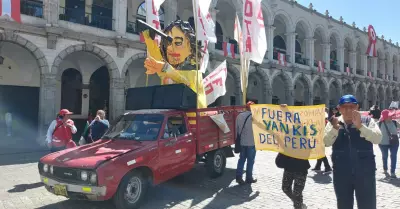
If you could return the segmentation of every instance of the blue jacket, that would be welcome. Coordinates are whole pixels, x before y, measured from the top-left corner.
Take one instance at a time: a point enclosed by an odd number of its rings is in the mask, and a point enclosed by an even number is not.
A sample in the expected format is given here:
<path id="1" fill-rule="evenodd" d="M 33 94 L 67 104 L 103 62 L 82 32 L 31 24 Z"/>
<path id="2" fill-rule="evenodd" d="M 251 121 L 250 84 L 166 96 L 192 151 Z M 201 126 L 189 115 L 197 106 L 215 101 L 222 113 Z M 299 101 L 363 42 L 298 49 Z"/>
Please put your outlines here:
<path id="1" fill-rule="evenodd" d="M 105 133 L 109 127 L 109 121 L 104 119 L 104 120 L 95 121 L 95 120 L 92 121 L 89 127 L 91 129 L 91 133 L 90 136 L 93 141 L 95 141 L 101 138 Z"/>

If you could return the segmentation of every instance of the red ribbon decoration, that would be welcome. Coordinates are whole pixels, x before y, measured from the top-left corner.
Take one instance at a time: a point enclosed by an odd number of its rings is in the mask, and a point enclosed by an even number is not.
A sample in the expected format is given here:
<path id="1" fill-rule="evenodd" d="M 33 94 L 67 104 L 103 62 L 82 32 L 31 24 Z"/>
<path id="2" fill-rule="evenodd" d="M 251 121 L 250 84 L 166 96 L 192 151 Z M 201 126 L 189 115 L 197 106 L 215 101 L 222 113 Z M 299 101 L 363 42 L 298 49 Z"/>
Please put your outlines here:
<path id="1" fill-rule="evenodd" d="M 371 57 L 376 57 L 377 55 L 376 45 L 377 39 L 376 33 L 373 26 L 371 25 L 369 25 L 368 29 L 369 43 L 366 54 Z"/>

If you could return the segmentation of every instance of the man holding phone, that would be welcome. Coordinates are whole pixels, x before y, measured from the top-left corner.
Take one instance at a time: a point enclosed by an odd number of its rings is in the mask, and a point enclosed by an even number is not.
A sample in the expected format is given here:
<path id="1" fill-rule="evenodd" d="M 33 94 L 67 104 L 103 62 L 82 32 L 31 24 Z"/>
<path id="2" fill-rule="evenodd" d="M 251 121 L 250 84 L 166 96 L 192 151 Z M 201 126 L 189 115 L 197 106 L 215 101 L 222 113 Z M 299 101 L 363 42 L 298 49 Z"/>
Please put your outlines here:
<path id="1" fill-rule="evenodd" d="M 335 192 L 337 199 L 337 209 L 352 209 L 354 205 L 354 192 L 356 197 L 358 208 L 367 209 L 376 209 L 376 180 L 375 176 L 376 168 L 375 157 L 373 149 L 373 144 L 379 144 L 382 139 L 382 134 L 376 122 L 367 116 L 362 116 L 358 110 L 359 106 L 358 102 L 353 95 L 345 95 L 340 98 L 338 108 L 341 114 L 338 118 L 333 115 L 329 122 L 326 126 L 324 136 L 324 141 L 326 146 L 332 146 L 333 182 Z"/>
<path id="2" fill-rule="evenodd" d="M 62 109 L 57 116 L 56 120 L 53 120 L 48 129 L 46 139 L 47 144 L 51 151 L 51 152 L 55 152 L 66 149 L 70 144 L 75 144 L 72 140 L 72 135 L 76 133 L 78 131 L 77 130 L 74 124 L 73 120 L 70 119 L 70 115 L 73 114 L 73 113 L 66 109 Z"/>

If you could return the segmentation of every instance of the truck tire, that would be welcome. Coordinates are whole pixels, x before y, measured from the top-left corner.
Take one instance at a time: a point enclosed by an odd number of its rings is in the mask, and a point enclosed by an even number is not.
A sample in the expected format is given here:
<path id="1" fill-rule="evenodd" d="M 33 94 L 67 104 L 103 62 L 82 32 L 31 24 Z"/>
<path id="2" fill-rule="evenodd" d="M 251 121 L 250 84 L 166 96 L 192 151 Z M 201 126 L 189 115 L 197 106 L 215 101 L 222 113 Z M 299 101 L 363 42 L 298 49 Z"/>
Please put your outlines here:
<path id="1" fill-rule="evenodd" d="M 142 172 L 138 171 L 132 171 L 124 176 L 119 184 L 118 189 L 113 199 L 115 205 L 117 209 L 135 209 L 140 207 L 140 205 L 145 197 L 149 187 L 149 183 L 148 178 L 145 177 Z"/>
<path id="2" fill-rule="evenodd" d="M 206 154 L 206 168 L 211 178 L 216 178 L 222 175 L 224 172 L 226 165 L 226 158 L 225 153 L 223 150 L 219 149 Z"/>

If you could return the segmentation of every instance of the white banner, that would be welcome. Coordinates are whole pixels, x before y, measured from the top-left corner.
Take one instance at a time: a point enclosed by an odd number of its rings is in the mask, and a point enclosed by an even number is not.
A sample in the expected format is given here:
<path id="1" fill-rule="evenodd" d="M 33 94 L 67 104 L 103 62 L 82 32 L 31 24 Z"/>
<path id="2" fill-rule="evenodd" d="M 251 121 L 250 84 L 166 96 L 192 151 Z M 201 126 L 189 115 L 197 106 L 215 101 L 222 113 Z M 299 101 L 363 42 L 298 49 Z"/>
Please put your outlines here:
<path id="1" fill-rule="evenodd" d="M 240 63 L 241 67 L 240 69 L 241 77 L 240 75 L 241 81 L 241 85 L 242 93 L 246 87 L 247 88 L 248 83 L 247 81 L 249 66 L 250 62 L 245 62 L 244 58 L 243 43 L 243 35 L 239 19 L 238 15 L 236 14 L 234 29 L 234 39 L 237 41 L 239 49 L 240 59 Z"/>
<path id="2" fill-rule="evenodd" d="M 161 5 L 165 0 L 147 0 L 145 1 L 146 7 L 146 22 L 157 29 L 161 29 L 159 17 L 159 12 Z M 155 39 L 159 42 L 158 43 L 160 42 L 160 38 L 157 34 Z"/>
<path id="3" fill-rule="evenodd" d="M 244 42 L 243 49 L 245 54 L 245 58 L 253 61 L 257 63 L 261 64 L 264 58 L 265 54 L 267 50 L 267 41 L 265 31 L 264 21 L 261 4 L 261 0 L 244 0 L 243 11 L 243 36 Z"/>
<path id="4" fill-rule="evenodd" d="M 226 60 L 220 64 L 216 69 L 205 78 L 203 80 L 203 84 L 206 96 L 207 101 L 207 105 L 212 104 L 218 98 L 225 95 L 226 93 L 226 87 L 225 83 L 227 78 L 227 69 Z"/>

